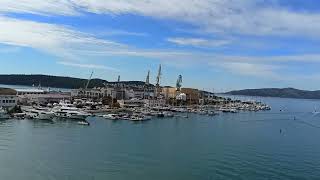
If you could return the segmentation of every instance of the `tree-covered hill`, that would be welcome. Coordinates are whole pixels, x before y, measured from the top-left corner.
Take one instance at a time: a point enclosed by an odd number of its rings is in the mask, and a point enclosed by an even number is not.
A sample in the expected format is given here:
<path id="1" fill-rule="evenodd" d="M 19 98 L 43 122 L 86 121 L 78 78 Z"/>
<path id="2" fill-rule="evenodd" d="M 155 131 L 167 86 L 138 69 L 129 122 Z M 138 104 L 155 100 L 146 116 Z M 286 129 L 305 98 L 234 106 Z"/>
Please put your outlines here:
<path id="1" fill-rule="evenodd" d="M 84 88 L 88 80 L 86 79 L 77 78 L 71 77 L 56 76 L 44 75 L 17 75 L 13 74 L 15 75 L 0 75 L 0 84 L 13 85 L 35 86 L 38 86 L 40 83 L 42 87 L 64 88 L 73 89 L 81 88 Z M 102 87 L 106 86 L 103 84 L 115 84 L 118 82 L 109 82 L 105 80 L 99 79 L 92 79 L 89 84 L 89 88 L 96 87 Z M 144 85 L 144 82 L 140 81 L 123 81 L 122 84 L 127 85 L 135 85 L 139 86 Z"/>
<path id="2" fill-rule="evenodd" d="M 265 88 L 261 89 L 248 89 L 235 91 L 231 91 L 225 94 L 236 95 L 256 96 L 268 97 L 272 97 L 291 98 L 310 99 L 320 99 L 320 92 L 319 90 L 315 91 L 299 90 L 300 89 L 288 88 Z"/>

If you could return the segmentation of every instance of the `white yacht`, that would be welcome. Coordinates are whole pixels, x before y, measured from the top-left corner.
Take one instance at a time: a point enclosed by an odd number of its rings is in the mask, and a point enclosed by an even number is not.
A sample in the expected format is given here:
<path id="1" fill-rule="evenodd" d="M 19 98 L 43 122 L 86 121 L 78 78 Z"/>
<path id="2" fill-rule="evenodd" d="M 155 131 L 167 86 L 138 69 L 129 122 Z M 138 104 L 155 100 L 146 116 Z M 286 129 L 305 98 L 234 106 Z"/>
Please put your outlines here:
<path id="1" fill-rule="evenodd" d="M 26 115 L 28 118 L 42 120 L 53 120 L 53 119 L 55 115 L 54 113 L 49 111 L 49 109 L 37 107 L 32 107 L 34 108 L 27 108 L 23 110 L 26 112 Z"/>
<path id="2" fill-rule="evenodd" d="M 73 105 L 63 105 L 61 106 L 57 106 L 52 109 L 52 111 L 55 115 L 57 118 L 68 119 L 80 120 L 84 120 L 91 115 L 85 112 L 84 112 L 77 108 L 72 106 Z"/>

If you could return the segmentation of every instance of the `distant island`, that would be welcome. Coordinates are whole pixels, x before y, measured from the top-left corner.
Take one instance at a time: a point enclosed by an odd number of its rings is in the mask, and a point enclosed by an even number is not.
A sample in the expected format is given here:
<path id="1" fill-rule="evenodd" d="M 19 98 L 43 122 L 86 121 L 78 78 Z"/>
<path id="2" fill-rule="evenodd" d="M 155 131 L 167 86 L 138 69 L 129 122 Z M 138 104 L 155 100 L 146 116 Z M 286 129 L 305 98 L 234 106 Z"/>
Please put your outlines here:
<path id="1" fill-rule="evenodd" d="M 320 99 L 320 90 L 313 91 L 294 89 L 296 88 L 264 88 L 260 89 L 245 89 L 243 90 L 231 91 L 224 94 L 235 95 L 255 96 L 268 97 L 273 97 L 288 98 L 307 99 Z"/>
<path id="2" fill-rule="evenodd" d="M 85 87 L 86 83 L 87 83 L 88 79 L 84 79 L 71 77 L 53 76 L 47 75 L 21 75 L 14 74 L 10 75 L 0 75 L 0 84 L 11 85 L 35 86 L 37 86 L 41 85 L 43 87 L 61 88 L 72 89 L 76 89 Z M 106 85 L 119 83 L 117 82 L 109 82 L 105 80 L 101 79 L 92 79 L 89 84 L 88 88 L 99 87 L 103 87 Z M 125 85 L 141 86 L 144 85 L 144 81 L 121 81 L 122 84 Z"/>

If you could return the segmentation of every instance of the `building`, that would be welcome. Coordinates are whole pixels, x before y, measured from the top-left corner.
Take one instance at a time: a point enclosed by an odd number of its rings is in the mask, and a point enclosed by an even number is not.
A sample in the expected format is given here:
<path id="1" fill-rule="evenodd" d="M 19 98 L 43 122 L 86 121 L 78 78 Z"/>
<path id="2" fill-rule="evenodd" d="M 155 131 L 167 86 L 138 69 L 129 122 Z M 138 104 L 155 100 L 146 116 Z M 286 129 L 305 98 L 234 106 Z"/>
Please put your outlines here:
<path id="1" fill-rule="evenodd" d="M 108 96 L 113 98 L 116 99 L 117 97 L 117 93 L 115 89 L 116 88 L 107 87 L 109 88 L 104 88 L 104 93 L 105 97 L 109 97 Z"/>
<path id="2" fill-rule="evenodd" d="M 0 88 L 0 107 L 9 108 L 13 107 L 17 105 L 17 91 L 16 91 L 12 89 L 4 88 Z"/>
<path id="3" fill-rule="evenodd" d="M 46 94 L 48 91 L 40 89 L 16 89 L 17 95 L 24 95 L 35 94 L 33 95 L 42 94 Z"/>
<path id="4" fill-rule="evenodd" d="M 140 99 L 132 99 L 128 100 L 118 100 L 117 102 L 119 103 L 120 107 L 128 107 L 126 108 L 135 107 L 144 107 L 145 103 L 145 101 Z"/>
<path id="5" fill-rule="evenodd" d="M 32 103 L 40 104 L 55 103 L 59 103 L 60 101 L 69 100 L 71 99 L 71 94 L 69 93 L 48 93 L 46 94 L 27 94 L 18 96 L 18 100 L 20 104 L 34 104 Z"/>
<path id="6" fill-rule="evenodd" d="M 186 99 L 188 104 L 199 104 L 200 96 L 200 91 L 198 89 L 190 88 L 181 88 L 181 93 L 184 93 L 186 95 Z"/>
<path id="7" fill-rule="evenodd" d="M 145 106 L 148 107 L 160 107 L 158 106 L 162 107 L 166 105 L 166 100 L 164 99 L 145 99 L 144 102 Z"/>
<path id="8" fill-rule="evenodd" d="M 187 101 L 187 97 L 185 93 L 181 93 L 177 95 L 176 98 L 178 100 L 183 101 Z"/>
<path id="9" fill-rule="evenodd" d="M 175 99 L 177 94 L 176 88 L 170 87 L 163 87 L 162 89 L 162 93 L 164 96 L 164 98 L 168 100 L 169 99 Z"/>
<path id="10" fill-rule="evenodd" d="M 103 88 L 95 88 L 91 89 L 76 89 L 71 91 L 71 95 L 72 97 L 87 98 L 101 98 L 105 96 L 105 89 Z"/>
<path id="11" fill-rule="evenodd" d="M 181 88 L 181 91 L 179 92 L 176 91 L 176 88 L 170 87 L 163 87 L 162 89 L 162 93 L 164 96 L 166 100 L 173 99 L 177 99 L 177 97 L 183 99 L 184 101 L 185 99 L 188 104 L 198 104 L 199 102 L 200 96 L 200 92 L 198 89 L 188 88 Z M 183 97 L 179 97 L 180 94 L 183 94 Z"/>

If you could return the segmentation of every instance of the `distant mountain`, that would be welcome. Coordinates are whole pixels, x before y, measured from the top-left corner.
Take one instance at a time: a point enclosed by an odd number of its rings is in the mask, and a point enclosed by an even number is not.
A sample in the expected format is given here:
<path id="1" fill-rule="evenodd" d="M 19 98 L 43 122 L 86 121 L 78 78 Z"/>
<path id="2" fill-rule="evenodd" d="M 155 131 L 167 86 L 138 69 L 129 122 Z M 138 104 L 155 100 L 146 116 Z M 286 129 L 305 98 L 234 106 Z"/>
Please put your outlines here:
<path id="1" fill-rule="evenodd" d="M 225 94 L 236 95 L 256 96 L 269 97 L 273 97 L 290 98 L 309 99 L 320 99 L 320 90 L 314 91 L 301 90 L 292 88 L 264 88 L 260 89 L 249 89 L 233 91 L 228 92 Z"/>
<path id="2" fill-rule="evenodd" d="M 77 78 L 71 77 L 53 76 L 47 75 L 0 75 L 0 84 L 12 85 L 37 86 L 40 84 L 43 87 L 64 88 L 71 89 L 84 88 L 88 80 L 86 79 Z M 102 87 L 106 86 L 103 84 L 116 84 L 119 82 L 109 82 L 105 80 L 99 79 L 92 79 L 89 84 L 89 88 L 98 87 Z M 144 85 L 144 82 L 140 81 L 123 81 L 122 84 L 132 86 L 140 86 Z"/>

